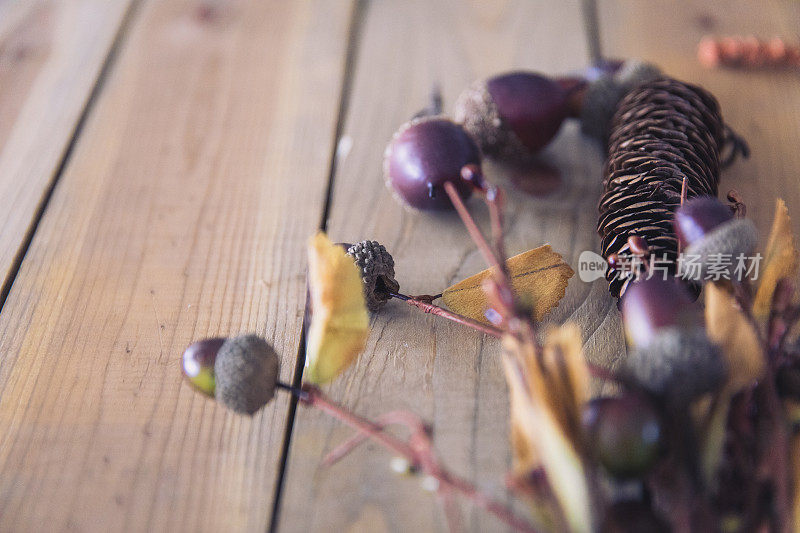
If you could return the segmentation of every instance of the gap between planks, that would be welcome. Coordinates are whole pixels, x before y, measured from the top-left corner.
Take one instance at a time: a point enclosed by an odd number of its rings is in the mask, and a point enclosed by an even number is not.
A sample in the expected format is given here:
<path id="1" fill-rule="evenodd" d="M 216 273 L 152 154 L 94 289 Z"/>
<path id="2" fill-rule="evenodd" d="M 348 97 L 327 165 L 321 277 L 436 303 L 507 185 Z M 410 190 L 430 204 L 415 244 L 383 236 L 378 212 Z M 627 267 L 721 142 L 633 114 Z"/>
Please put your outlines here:
<path id="1" fill-rule="evenodd" d="M 55 189 L 68 163 L 88 117 L 101 93 L 119 55 L 120 50 L 140 5 L 145 0 L 131 0 L 125 11 L 124 15 L 101 66 L 100 70 L 92 86 L 87 99 L 79 115 L 73 130 L 70 134 L 65 146 L 63 153 L 57 163 L 51 180 L 46 184 L 41 198 L 32 215 L 31 221 L 24 235 L 9 267 L 7 275 L 0 286 L 0 314 L 3 309 L 8 296 L 32 241 Z"/>
<path id="2" fill-rule="evenodd" d="M 367 0 L 356 0 L 352 9 L 347 37 L 347 44 L 343 67 L 342 81 L 332 144 L 330 148 L 330 154 L 327 184 L 324 203 L 319 224 L 319 231 L 327 231 L 329 214 L 332 206 L 334 185 L 340 155 L 339 145 L 350 105 L 353 76 L 358 55 L 358 51 L 361 41 L 361 34 L 366 16 Z M 267 531 L 275 532 L 278 528 L 284 482 L 298 404 L 297 399 L 293 394 L 289 401 L 286 418 L 286 423 L 279 462 L 276 483 Z M 298 389 L 301 385 L 305 364 L 306 342 L 306 320 L 304 317 L 301 329 L 292 379 L 292 385 Z"/>

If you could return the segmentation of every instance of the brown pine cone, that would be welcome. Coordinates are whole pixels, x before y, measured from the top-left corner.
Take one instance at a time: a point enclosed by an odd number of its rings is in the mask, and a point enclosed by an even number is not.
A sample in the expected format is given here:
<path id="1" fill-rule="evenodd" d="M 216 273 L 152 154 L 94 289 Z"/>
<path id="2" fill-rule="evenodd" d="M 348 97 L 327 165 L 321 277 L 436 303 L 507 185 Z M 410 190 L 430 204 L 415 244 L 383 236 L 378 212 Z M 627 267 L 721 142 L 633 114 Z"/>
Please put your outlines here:
<path id="1" fill-rule="evenodd" d="M 376 241 L 365 240 L 347 247 L 347 254 L 352 257 L 361 275 L 364 285 L 364 293 L 368 309 L 373 312 L 377 312 L 390 298 L 389 292 L 399 292 L 399 283 L 395 280 L 394 261 L 391 255 L 382 244 Z"/>
<path id="2" fill-rule="evenodd" d="M 644 83 L 631 90 L 619 104 L 613 118 L 609 138 L 609 152 L 604 171 L 604 193 L 600 199 L 598 228 L 603 256 L 631 257 L 627 238 L 635 234 L 647 240 L 650 257 L 665 258 L 670 262 L 670 272 L 675 273 L 678 247 L 672 223 L 673 215 L 680 203 L 683 178 L 687 177 L 687 198 L 705 195 L 716 196 L 721 166 L 720 154 L 729 142 L 733 145 L 732 156 L 739 150 L 746 155 L 746 146 L 724 125 L 716 99 L 704 89 L 669 78 L 662 77 Z M 632 277 L 621 278 L 619 270 L 609 267 L 606 274 L 612 295 L 621 297 Z"/>

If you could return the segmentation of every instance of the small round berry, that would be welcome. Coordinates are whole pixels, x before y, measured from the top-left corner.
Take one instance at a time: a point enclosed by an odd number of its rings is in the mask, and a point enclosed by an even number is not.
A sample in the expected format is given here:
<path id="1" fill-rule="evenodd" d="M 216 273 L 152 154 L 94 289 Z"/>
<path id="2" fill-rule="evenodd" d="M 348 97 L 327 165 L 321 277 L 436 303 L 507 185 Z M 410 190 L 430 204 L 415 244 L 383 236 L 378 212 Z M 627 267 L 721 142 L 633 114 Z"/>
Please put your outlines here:
<path id="1" fill-rule="evenodd" d="M 630 500 L 616 502 L 608 507 L 600 529 L 600 533 L 668 533 L 671 529 L 661 518 L 657 516 L 650 506 L 641 501 Z"/>
<path id="2" fill-rule="evenodd" d="M 218 338 L 212 338 L 196 342 L 187 347 L 182 356 L 182 369 L 185 376 L 193 387 L 197 390 L 209 396 L 213 397 L 215 393 L 215 378 L 214 367 L 217 354 L 226 339 Z"/>
<path id="3" fill-rule="evenodd" d="M 640 394 L 628 393 L 622 396 L 594 399 L 584 409 L 584 424 L 588 444 L 599 461 L 612 476 L 623 479 L 641 477 L 651 469 L 659 458 L 662 450 L 662 428 L 660 416 L 650 400 Z"/>
<path id="4" fill-rule="evenodd" d="M 220 348 L 215 363 L 216 385 L 216 400 L 237 413 L 252 415 L 272 399 L 278 379 L 279 361 L 277 353 L 266 341 L 255 335 L 250 334 L 227 339 Z"/>
<path id="5" fill-rule="evenodd" d="M 377 312 L 391 297 L 390 293 L 395 293 L 399 291 L 399 283 L 395 280 L 394 260 L 385 247 L 376 241 L 365 240 L 347 247 L 347 254 L 352 257 L 359 270 L 364 286 L 364 293 L 368 309 L 372 312 Z"/>
<path id="6" fill-rule="evenodd" d="M 410 207 L 423 210 L 434 210 L 452 208 L 452 204 L 442 185 L 448 181 L 453 183 L 462 199 L 466 199 L 471 195 L 473 187 L 461 179 L 461 169 L 468 164 L 481 164 L 480 152 L 476 144 L 463 127 L 441 116 L 416 118 L 404 125 L 395 133 L 384 154 L 384 175 L 387 185 Z"/>
<path id="7" fill-rule="evenodd" d="M 668 327 L 693 327 L 700 323 L 700 319 L 690 294 L 686 290 L 683 285 L 672 278 L 666 280 L 659 276 L 654 276 L 647 279 L 643 279 L 631 284 L 622 298 L 622 315 L 628 340 L 635 346 L 645 346 L 650 343 L 660 329 Z"/>
<path id="8" fill-rule="evenodd" d="M 568 113 L 567 104 L 568 89 L 559 82 L 532 72 L 511 72 L 474 83 L 460 95 L 455 104 L 455 117 L 475 138 L 484 154 L 490 157 L 512 162 L 527 158 L 539 151 L 555 137 Z"/>

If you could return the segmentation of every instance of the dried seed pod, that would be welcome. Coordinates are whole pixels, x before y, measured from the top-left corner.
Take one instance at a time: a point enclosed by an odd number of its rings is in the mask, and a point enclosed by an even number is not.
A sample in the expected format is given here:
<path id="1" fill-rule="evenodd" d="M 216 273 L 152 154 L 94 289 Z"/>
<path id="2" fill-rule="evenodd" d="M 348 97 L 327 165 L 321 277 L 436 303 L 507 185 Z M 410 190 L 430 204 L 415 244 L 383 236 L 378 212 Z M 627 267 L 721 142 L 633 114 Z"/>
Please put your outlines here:
<path id="1" fill-rule="evenodd" d="M 399 291 L 399 283 L 395 280 L 394 260 L 385 247 L 376 241 L 365 240 L 347 247 L 347 254 L 351 256 L 359 269 L 364 286 L 364 291 L 367 307 L 372 312 L 376 312 L 391 298 L 390 293 L 395 293 Z"/>
<path id="2" fill-rule="evenodd" d="M 511 162 L 523 160 L 542 149 L 555 136 L 567 114 L 567 92 L 561 84 L 547 77 L 531 72 L 511 72 L 475 82 L 459 96 L 455 104 L 454 117 L 475 138 L 483 153 L 490 157 Z"/>
<path id="3" fill-rule="evenodd" d="M 641 84 L 629 92 L 620 103 L 614 116 L 610 132 L 609 153 L 604 172 L 604 191 L 599 204 L 598 228 L 603 256 L 630 257 L 628 239 L 631 234 L 643 236 L 648 242 L 652 256 L 664 262 L 670 273 L 675 274 L 678 243 L 672 224 L 673 215 L 681 201 L 681 191 L 685 177 L 687 197 L 716 196 L 720 170 L 720 153 L 729 141 L 733 146 L 732 157 L 738 149 L 744 152 L 745 146 L 724 126 L 717 102 L 711 94 L 699 87 L 667 78 L 658 78 Z M 632 278 L 620 276 L 618 269 L 610 267 L 606 274 L 612 295 L 619 296 L 624 292 Z"/>
<path id="4" fill-rule="evenodd" d="M 461 171 L 464 166 L 471 164 L 480 165 L 481 159 L 480 151 L 474 141 L 461 125 L 455 123 L 443 116 L 426 116 L 413 119 L 405 124 L 395 133 L 384 154 L 384 175 L 387 185 L 403 203 L 415 209 L 428 210 L 438 210 L 452 208 L 452 204 L 442 185 L 448 181 L 454 184 L 462 199 L 466 199 L 472 194 L 473 186 L 461 179 Z"/>
<path id="5" fill-rule="evenodd" d="M 255 335 L 250 334 L 227 339 L 219 349 L 214 367 L 216 378 L 216 399 L 228 408 L 238 413 L 252 415 L 272 399 L 278 379 L 279 361 L 277 353 L 266 341 Z"/>

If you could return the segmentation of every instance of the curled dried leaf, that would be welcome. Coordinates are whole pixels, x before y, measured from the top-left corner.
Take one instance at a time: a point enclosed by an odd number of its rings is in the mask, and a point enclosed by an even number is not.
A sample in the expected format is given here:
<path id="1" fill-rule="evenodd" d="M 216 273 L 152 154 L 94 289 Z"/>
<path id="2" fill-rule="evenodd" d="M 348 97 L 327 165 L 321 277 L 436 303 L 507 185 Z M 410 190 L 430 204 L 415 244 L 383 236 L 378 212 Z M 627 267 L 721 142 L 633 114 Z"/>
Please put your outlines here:
<path id="1" fill-rule="evenodd" d="M 582 405 L 587 401 L 589 376 L 581 352 L 581 336 L 575 325 L 548 331 L 544 348 L 539 352 L 535 344 L 507 334 L 503 340 L 504 353 L 503 362 L 511 398 L 511 437 L 516 471 L 522 475 L 541 465 L 545 472 L 571 531 L 590 531 L 592 522 L 589 490 L 580 451 L 583 446 L 580 425 Z"/>
<path id="2" fill-rule="evenodd" d="M 513 288 L 521 301 L 532 306 L 534 319 L 540 321 L 563 297 L 569 280 L 575 272 L 564 262 L 561 255 L 553 251 L 548 244 L 509 258 L 506 263 Z M 488 269 L 459 282 L 443 291 L 442 299 L 445 305 L 452 311 L 486 323 L 485 313 L 488 307 L 488 301 L 482 285 L 484 281 L 492 276 L 492 270 Z"/>
<path id="3" fill-rule="evenodd" d="M 776 209 L 770 234 L 764 254 L 763 266 L 761 271 L 760 282 L 754 301 L 753 312 L 756 317 L 763 319 L 768 316 L 775 288 L 780 280 L 786 278 L 796 280 L 800 266 L 800 254 L 797 249 L 796 242 L 791 227 L 791 220 L 785 202 L 779 198 L 776 202 Z"/>
<path id="4" fill-rule="evenodd" d="M 310 323 L 308 327 L 306 362 L 307 366 L 306 379 L 313 383 L 324 383 L 332 380 L 351 364 L 363 349 L 368 335 L 369 317 L 362 289 L 362 282 L 358 269 L 342 247 L 332 243 L 325 234 L 320 232 L 310 239 L 308 246 Z"/>

